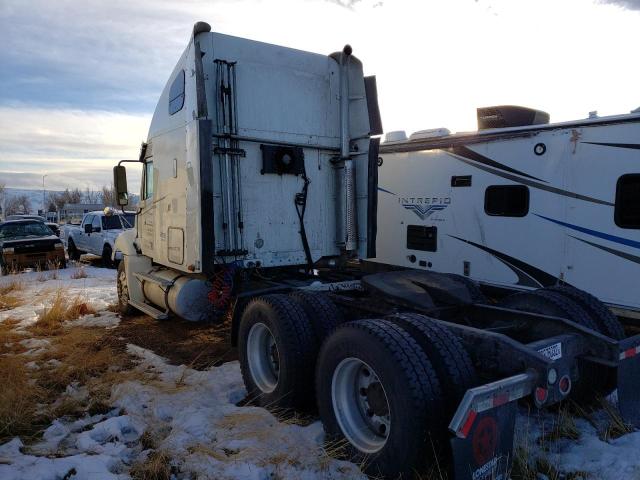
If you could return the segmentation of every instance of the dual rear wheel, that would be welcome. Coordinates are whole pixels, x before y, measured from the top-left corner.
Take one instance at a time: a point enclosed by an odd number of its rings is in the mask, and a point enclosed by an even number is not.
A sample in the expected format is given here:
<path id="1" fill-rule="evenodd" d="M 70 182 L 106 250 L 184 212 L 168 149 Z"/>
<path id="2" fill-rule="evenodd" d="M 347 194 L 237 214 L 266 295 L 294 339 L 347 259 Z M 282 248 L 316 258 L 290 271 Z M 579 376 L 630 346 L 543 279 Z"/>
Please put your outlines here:
<path id="1" fill-rule="evenodd" d="M 500 302 L 498 306 L 535 313 L 566 318 L 578 324 L 616 340 L 625 338 L 624 330 L 620 322 L 606 306 L 595 297 L 588 293 L 570 286 L 555 286 L 528 292 L 518 293 L 505 298 Z M 582 359 L 578 359 L 577 364 L 578 377 L 571 392 L 571 397 L 581 402 L 588 403 L 608 395 L 615 389 L 617 382 L 617 370 L 612 367 Z"/>
<path id="2" fill-rule="evenodd" d="M 436 456 L 448 455 L 447 424 L 453 406 L 457 406 L 466 389 L 473 385 L 475 375 L 469 357 L 457 338 L 434 320 L 420 315 L 400 316 L 343 322 L 339 311 L 325 294 L 311 292 L 297 292 L 290 295 L 265 295 L 249 301 L 240 318 L 238 341 L 242 374 L 250 398 L 258 405 L 278 409 L 312 410 L 316 406 L 329 440 L 347 444 L 346 455 L 349 459 L 366 464 L 368 473 L 392 477 L 423 469 L 430 464 L 436 465 Z"/>

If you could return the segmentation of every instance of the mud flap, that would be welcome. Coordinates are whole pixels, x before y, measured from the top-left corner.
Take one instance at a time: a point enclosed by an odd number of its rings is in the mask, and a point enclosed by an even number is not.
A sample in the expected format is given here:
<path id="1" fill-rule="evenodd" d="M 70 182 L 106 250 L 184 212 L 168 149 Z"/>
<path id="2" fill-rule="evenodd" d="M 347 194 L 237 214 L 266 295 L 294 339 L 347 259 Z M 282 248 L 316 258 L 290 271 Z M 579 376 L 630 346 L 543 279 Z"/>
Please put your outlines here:
<path id="1" fill-rule="evenodd" d="M 512 460 L 514 433 L 517 402 L 510 402 L 478 414 L 472 419 L 473 423 L 466 438 L 455 437 L 451 440 L 454 468 L 454 480 L 508 480 Z"/>
<path id="2" fill-rule="evenodd" d="M 632 349 L 628 349 L 620 355 L 622 358 L 618 366 L 617 379 L 617 385 L 618 407 L 624 421 L 632 425 L 636 428 L 640 428 L 640 388 L 638 388 L 638 379 L 640 379 L 640 355 L 635 354 L 624 357 Z"/>

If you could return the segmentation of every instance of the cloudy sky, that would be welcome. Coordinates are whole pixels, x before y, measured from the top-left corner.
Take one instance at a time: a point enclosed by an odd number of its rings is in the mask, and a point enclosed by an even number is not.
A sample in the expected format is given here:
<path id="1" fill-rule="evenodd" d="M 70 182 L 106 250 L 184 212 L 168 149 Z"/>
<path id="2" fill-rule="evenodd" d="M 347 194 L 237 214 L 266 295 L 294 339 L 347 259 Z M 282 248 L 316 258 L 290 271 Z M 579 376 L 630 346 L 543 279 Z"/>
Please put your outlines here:
<path id="1" fill-rule="evenodd" d="M 48 189 L 99 187 L 110 182 L 112 164 L 120 158 L 135 158 L 146 133 L 156 101 L 197 20 L 204 20 L 221 32 L 322 53 L 331 53 L 349 42 L 365 66 L 365 74 L 377 74 L 383 123 L 386 131 L 446 127 L 454 131 L 475 129 L 475 107 L 499 104 L 520 104 L 550 111 L 553 122 L 586 117 L 594 109 L 602 115 L 628 112 L 640 105 L 638 46 L 640 0 L 132 0 L 0 0 L 0 181 L 12 187 L 41 188 L 44 173 Z"/>

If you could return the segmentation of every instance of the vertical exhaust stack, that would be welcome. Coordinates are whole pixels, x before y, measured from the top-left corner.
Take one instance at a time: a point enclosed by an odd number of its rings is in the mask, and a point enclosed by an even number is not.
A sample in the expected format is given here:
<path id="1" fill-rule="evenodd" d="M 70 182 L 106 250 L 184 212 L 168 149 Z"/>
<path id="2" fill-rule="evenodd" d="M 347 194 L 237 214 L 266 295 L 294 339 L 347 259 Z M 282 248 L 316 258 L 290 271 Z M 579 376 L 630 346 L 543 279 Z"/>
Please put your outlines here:
<path id="1" fill-rule="evenodd" d="M 345 45 L 340 56 L 340 120 L 341 144 L 340 153 L 341 159 L 344 163 L 344 183 L 346 207 L 346 228 L 345 251 L 350 252 L 357 250 L 357 227 L 355 166 L 350 154 L 350 131 L 349 127 L 350 119 L 349 102 L 350 104 L 349 83 L 349 63 L 352 53 L 352 49 L 350 45 Z"/>

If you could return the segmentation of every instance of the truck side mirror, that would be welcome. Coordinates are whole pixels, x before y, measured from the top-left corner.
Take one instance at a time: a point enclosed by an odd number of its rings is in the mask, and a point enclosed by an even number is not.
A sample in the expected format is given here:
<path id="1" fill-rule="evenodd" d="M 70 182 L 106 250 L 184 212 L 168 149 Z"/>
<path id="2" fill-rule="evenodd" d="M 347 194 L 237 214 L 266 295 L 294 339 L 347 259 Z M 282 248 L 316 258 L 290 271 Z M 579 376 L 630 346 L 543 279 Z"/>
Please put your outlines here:
<path id="1" fill-rule="evenodd" d="M 84 230 L 86 234 L 88 234 L 92 233 L 92 224 L 85 224 L 84 226 Z"/>
<path id="2" fill-rule="evenodd" d="M 114 173 L 114 188 L 115 188 L 117 204 L 120 206 L 124 206 L 128 205 L 128 191 L 126 173 L 126 167 L 119 165 L 114 167 L 113 171 Z"/>

